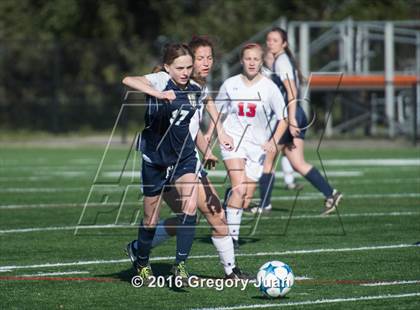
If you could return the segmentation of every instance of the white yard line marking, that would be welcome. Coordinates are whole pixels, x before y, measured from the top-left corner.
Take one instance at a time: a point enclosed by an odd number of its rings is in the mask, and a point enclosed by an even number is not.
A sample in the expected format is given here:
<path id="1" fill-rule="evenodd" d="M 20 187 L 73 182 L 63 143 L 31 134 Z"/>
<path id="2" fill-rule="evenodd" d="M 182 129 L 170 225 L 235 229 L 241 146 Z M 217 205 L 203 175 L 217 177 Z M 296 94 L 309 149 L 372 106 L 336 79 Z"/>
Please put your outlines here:
<path id="1" fill-rule="evenodd" d="M 377 198 L 416 198 L 420 197 L 420 193 L 404 193 L 382 194 L 348 194 L 344 193 L 344 198 L 347 199 L 354 199 Z M 303 194 L 298 196 L 298 200 L 309 200 L 324 196 L 320 193 L 309 193 L 307 194 Z M 295 196 L 278 196 L 276 197 L 272 197 L 272 200 L 276 201 L 287 200 L 295 199 Z"/>
<path id="2" fill-rule="evenodd" d="M 89 191 L 89 187 L 68 187 L 64 188 L 56 187 L 46 187 L 48 188 L 40 187 L 26 188 L 22 187 L 24 188 L 4 188 L 0 189 L 0 193 L 47 193 L 68 192 L 72 192 Z"/>
<path id="3" fill-rule="evenodd" d="M 87 271 L 72 271 L 68 272 L 58 272 L 42 273 L 30 274 L 18 275 L 21 277 L 29 277 L 46 276 L 50 276 L 65 275 L 82 274 L 89 274 L 89 272 Z"/>
<path id="4" fill-rule="evenodd" d="M 73 207 L 83 207 L 86 205 L 83 203 L 53 203 L 49 204 L 20 204 L 0 205 L 0 210 L 5 209 L 13 209 L 36 208 L 50 208 Z M 420 193 L 409 193 L 377 194 L 348 194 L 344 193 L 346 199 L 354 199 L 377 198 L 420 198 Z M 306 193 L 298 196 L 298 200 L 310 200 L 322 198 L 322 194 L 318 193 Z M 274 201 L 291 201 L 297 198 L 293 195 L 289 195 L 287 196 L 273 196 L 272 199 Z M 104 204 L 100 203 L 91 203 L 87 204 L 87 207 L 119 206 L 120 205 L 119 201 L 114 203 L 108 203 Z M 107 188 L 103 188 L 97 187 L 100 191 L 105 193 L 113 191 L 116 192 L 123 192 L 124 187 Z M 124 204 L 128 206 L 138 205 L 139 203 L 132 203 L 128 202 Z"/>
<path id="5" fill-rule="evenodd" d="M 340 213 L 341 218 L 348 217 L 382 217 L 387 216 L 394 217 L 405 216 L 420 215 L 420 212 L 412 212 L 409 211 L 405 212 L 393 212 L 385 213 L 387 212 L 369 213 L 354 213 L 344 214 Z M 293 215 L 290 219 L 324 219 L 328 217 L 322 215 Z M 274 220 L 278 219 L 283 220 L 289 219 L 290 216 L 287 215 L 279 216 L 266 215 L 262 214 L 260 220 Z M 257 214 L 244 213 L 244 216 L 249 217 L 257 217 Z"/>
<path id="6" fill-rule="evenodd" d="M 48 203 L 50 204 L 18 204 L 4 205 L 0 205 L 0 210 L 5 209 L 17 209 L 36 208 L 61 208 L 66 207 L 64 208 L 71 207 L 82 207 L 85 205 L 82 203 L 56 203 L 58 204 L 52 203 Z"/>
<path id="7" fill-rule="evenodd" d="M 80 229 L 102 229 L 106 228 L 133 229 L 138 229 L 137 224 L 107 224 L 105 225 L 91 225 L 69 226 L 36 227 L 20 228 L 11 229 L 5 230 L 0 230 L 0 234 L 21 233 L 37 232 L 50 231 L 58 231 Z M 409 211 L 405 212 L 393 212 L 385 213 L 387 212 L 375 213 L 358 213 L 340 214 L 342 218 L 349 217 L 384 217 L 388 216 L 393 217 L 405 216 L 420 215 L 420 212 L 412 212 Z M 295 215 L 290 218 L 292 219 L 325 219 L 329 218 L 324 216 L 316 214 L 318 215 Z M 285 220 L 290 219 L 288 215 L 279 216 L 265 215 L 261 215 L 260 219 L 263 220 Z M 244 213 L 245 217 L 256 217 L 259 215 L 255 214 Z M 208 226 L 198 226 L 197 224 L 197 228 L 203 227 L 208 228 Z"/>
<path id="8" fill-rule="evenodd" d="M 368 296 L 364 296 L 348 298 L 324 299 L 319 300 L 296 302 L 292 302 L 282 303 L 280 300 L 278 303 L 266 304 L 242 305 L 235 306 L 231 307 L 224 307 L 202 308 L 196 308 L 193 310 L 224 310 L 247 309 L 275 308 L 285 307 L 300 306 L 323 304 L 340 303 L 349 302 L 366 301 L 379 300 L 392 299 L 403 298 L 416 297 L 420 296 L 420 293 L 410 293 L 406 294 L 400 294 L 392 295 L 390 294 L 386 295 Z"/>
<path id="9" fill-rule="evenodd" d="M 414 183 L 418 183 L 420 182 L 420 178 L 414 177 L 409 177 L 407 178 L 384 179 L 369 179 L 363 178 L 362 180 L 356 179 L 358 180 L 334 180 L 334 184 L 354 184 L 358 185 L 363 184 L 376 184 L 374 185 L 383 184 L 389 184 Z"/>
<path id="10" fill-rule="evenodd" d="M 368 159 L 323 159 L 324 165 L 335 166 L 420 166 L 420 159 L 416 158 L 370 158 Z M 99 160 L 95 159 L 80 159 L 70 160 L 69 165 L 61 165 L 51 166 L 47 165 L 49 159 L 37 160 L 38 163 L 26 163 L 22 164 L 22 162 L 15 160 L 5 160 L 4 163 L 7 169 L 26 169 L 34 167 L 38 169 L 43 169 L 47 170 L 52 168 L 57 169 L 67 169 L 71 166 L 86 166 L 97 167 L 99 164 Z M 116 170 L 126 162 L 123 160 L 119 161 L 109 162 L 106 167 L 115 167 Z M 318 159 L 311 159 L 314 161 Z"/>
<path id="11" fill-rule="evenodd" d="M 327 166 L 420 166 L 420 159 L 416 158 L 410 159 L 337 159 L 323 160 L 323 164 Z"/>
<path id="12" fill-rule="evenodd" d="M 138 226 L 136 225 L 122 225 L 108 224 L 106 225 L 96 225 L 74 226 L 66 226 L 46 227 L 24 228 L 19 229 L 1 230 L 0 229 L 0 234 L 15 233 L 20 233 L 50 231 L 72 230 L 77 229 L 75 228 L 84 229 L 93 229 L 114 228 L 138 228 Z"/>
<path id="13" fill-rule="evenodd" d="M 346 252 L 380 250 L 385 250 L 417 247 L 416 245 L 408 244 L 395 244 L 391 245 L 369 246 L 353 248 L 326 248 L 316 249 L 294 250 L 279 252 L 270 252 L 248 253 L 238 253 L 236 257 L 277 256 L 287 255 L 308 254 L 325 253 Z M 103 260 L 81 261 L 62 263 L 50 263 L 31 265 L 22 265 L 0 266 L 0 271 L 5 270 L 28 269 L 57 267 L 68 266 L 96 265 L 103 264 L 112 264 L 125 263 L 131 261 L 128 259 L 118 259 L 116 260 Z M 219 255 L 193 255 L 188 258 L 191 259 L 217 258 Z M 157 257 L 151 258 L 151 261 L 162 261 L 173 260 L 174 256 L 166 256 L 164 257 Z"/>
<path id="14" fill-rule="evenodd" d="M 136 178 L 134 179 L 140 178 L 140 171 L 124 171 L 122 174 L 121 171 L 111 171 L 109 172 L 105 172 L 100 174 L 101 177 L 110 178 L 119 178 L 120 176 L 124 178 Z M 328 171 L 327 173 L 329 177 L 359 177 L 364 175 L 364 172 L 360 171 Z M 209 170 L 207 174 L 211 177 L 226 177 L 227 175 L 225 170 Z M 276 172 L 276 177 L 283 178 L 283 172 Z M 299 175 L 295 174 L 297 176 Z"/>
<path id="15" fill-rule="evenodd" d="M 400 281 L 382 282 L 371 283 L 359 284 L 362 286 L 372 287 L 379 286 L 389 286 L 396 285 L 415 284 L 419 284 L 420 282 L 420 280 L 408 280 L 404 281 Z"/>

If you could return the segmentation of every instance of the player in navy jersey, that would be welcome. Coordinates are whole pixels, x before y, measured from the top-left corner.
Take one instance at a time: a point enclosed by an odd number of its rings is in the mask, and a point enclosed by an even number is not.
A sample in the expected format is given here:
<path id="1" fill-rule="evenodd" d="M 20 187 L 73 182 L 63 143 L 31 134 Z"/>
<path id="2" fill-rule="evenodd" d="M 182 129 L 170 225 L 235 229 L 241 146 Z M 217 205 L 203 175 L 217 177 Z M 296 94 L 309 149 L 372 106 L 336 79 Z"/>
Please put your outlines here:
<path id="1" fill-rule="evenodd" d="M 148 281 L 152 273 L 149 263 L 149 257 L 153 238 L 155 234 L 155 228 L 159 218 L 159 210 L 162 193 L 169 184 L 173 184 L 181 200 L 182 206 L 182 213 L 178 215 L 176 257 L 173 272 L 175 276 L 180 276 L 185 284 L 188 280 L 189 275 L 186 269 L 185 262 L 191 249 L 195 231 L 196 214 L 198 191 L 197 183 L 198 179 L 196 171 L 197 163 L 195 145 L 189 130 L 190 123 L 200 106 L 201 86 L 190 79 L 193 68 L 193 55 L 188 46 L 184 44 L 171 44 L 166 48 L 163 59 L 163 71 L 138 77 L 124 77 L 123 84 L 147 94 L 147 110 L 145 116 L 145 127 L 141 135 L 140 148 L 142 152 L 142 189 L 144 197 L 144 217 L 139 227 L 137 242 L 139 246 L 136 255 L 135 267 L 143 280 Z"/>
<path id="2" fill-rule="evenodd" d="M 304 158 L 304 140 L 306 129 L 308 125 L 307 119 L 303 110 L 298 101 L 298 95 L 299 83 L 302 79 L 302 76 L 296 65 L 294 58 L 288 46 L 287 35 L 286 31 L 278 27 L 276 27 L 269 31 L 266 37 L 266 43 L 268 52 L 274 56 L 274 62 L 272 66 L 272 79 L 278 86 L 284 97 L 288 107 L 288 121 L 289 125 L 287 130 L 278 143 L 283 146 L 282 150 L 289 160 L 294 170 L 303 176 L 317 189 L 325 195 L 325 207 L 322 214 L 326 215 L 334 211 L 342 198 L 342 194 L 330 186 L 330 185 L 315 167 L 306 162 Z M 262 212 L 271 205 L 271 194 L 274 183 L 275 160 L 278 154 L 268 153 L 266 159 L 264 166 L 264 173 L 260 180 L 260 184 L 261 198 L 262 202 L 259 208 L 255 209 L 258 212 Z"/>
<path id="3" fill-rule="evenodd" d="M 213 67 L 213 45 L 211 41 L 204 37 L 193 37 L 189 45 L 195 57 L 194 62 L 193 79 L 201 84 L 203 91 L 203 96 L 205 104 L 201 106 L 190 123 L 190 131 L 193 138 L 196 137 L 195 141 L 197 148 L 203 155 L 203 164 L 208 163 L 210 167 L 215 164 L 217 160 L 209 146 L 208 139 L 204 136 L 211 136 L 214 128 L 217 130 L 219 142 L 227 149 L 233 149 L 233 143 L 232 138 L 225 133 L 221 124 L 217 121 L 219 117 L 217 110 L 211 97 L 207 92 L 206 79 Z M 226 278 L 248 278 L 238 267 L 235 260 L 233 241 L 229 234 L 224 211 L 222 207 L 216 190 L 208 178 L 206 172 L 199 167 L 200 171 L 200 180 L 198 194 L 198 208 L 205 217 L 210 225 L 212 230 L 212 235 L 211 240 L 219 255 L 220 261 L 224 269 Z M 169 218 L 158 222 L 156 228 L 156 232 L 152 244 L 154 248 L 172 236 L 176 234 L 176 218 Z M 177 191 L 171 190 L 166 192 L 162 195 L 165 201 L 175 213 L 179 213 L 181 208 Z M 208 133 L 202 133 L 199 127 L 202 117 L 204 108 L 209 112 L 213 126 L 208 129 Z M 133 262 L 136 260 L 136 254 L 138 247 L 136 239 L 128 244 L 126 250 L 128 255 Z"/>

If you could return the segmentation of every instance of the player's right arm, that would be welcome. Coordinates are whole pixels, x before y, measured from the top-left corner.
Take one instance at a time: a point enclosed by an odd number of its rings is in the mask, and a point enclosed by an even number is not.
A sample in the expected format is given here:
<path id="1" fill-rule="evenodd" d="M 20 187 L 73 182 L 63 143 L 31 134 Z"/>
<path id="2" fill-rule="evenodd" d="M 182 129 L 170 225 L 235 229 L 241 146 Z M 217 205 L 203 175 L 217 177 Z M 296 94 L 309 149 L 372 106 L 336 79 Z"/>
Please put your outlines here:
<path id="1" fill-rule="evenodd" d="M 165 91 L 161 91 L 156 88 L 155 84 L 153 79 L 157 78 L 158 73 L 150 74 L 146 76 L 128 76 L 123 79 L 122 83 L 125 85 L 159 99 L 172 101 L 176 98 L 175 94 L 173 90 Z"/>

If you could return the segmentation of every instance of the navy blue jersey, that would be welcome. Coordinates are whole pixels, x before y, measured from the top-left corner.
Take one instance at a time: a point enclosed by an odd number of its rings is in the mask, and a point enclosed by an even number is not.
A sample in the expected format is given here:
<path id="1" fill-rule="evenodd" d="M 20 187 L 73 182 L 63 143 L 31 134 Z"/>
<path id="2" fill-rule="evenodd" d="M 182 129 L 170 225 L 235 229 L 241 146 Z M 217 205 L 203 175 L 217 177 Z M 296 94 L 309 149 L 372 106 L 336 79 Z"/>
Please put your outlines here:
<path id="1" fill-rule="evenodd" d="M 184 89 L 180 89 L 170 78 L 168 74 L 163 72 L 146 76 L 155 88 L 161 91 L 173 90 L 177 98 L 170 103 L 166 100 L 160 100 L 154 97 L 148 96 L 147 99 L 148 104 L 145 116 L 145 128 L 142 133 L 140 149 L 143 153 L 143 158 L 152 163 L 163 166 L 170 166 L 190 156 L 195 154 L 195 143 L 192 138 L 189 129 L 190 121 L 199 107 L 200 103 L 201 87 L 197 84 L 193 82 L 188 83 Z"/>

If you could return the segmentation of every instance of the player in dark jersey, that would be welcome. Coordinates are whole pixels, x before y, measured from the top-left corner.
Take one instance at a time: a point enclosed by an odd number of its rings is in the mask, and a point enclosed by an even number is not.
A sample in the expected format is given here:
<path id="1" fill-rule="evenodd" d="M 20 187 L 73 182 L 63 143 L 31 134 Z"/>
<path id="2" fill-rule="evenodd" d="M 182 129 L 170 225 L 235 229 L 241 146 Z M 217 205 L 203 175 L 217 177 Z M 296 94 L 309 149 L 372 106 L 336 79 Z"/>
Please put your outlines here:
<path id="1" fill-rule="evenodd" d="M 163 71 L 138 77 L 124 77 L 123 84 L 147 94 L 147 110 L 145 116 L 145 127 L 141 135 L 140 146 L 142 153 L 142 189 L 144 197 L 144 217 L 139 227 L 138 238 L 137 242 L 139 246 L 135 267 L 143 280 L 148 281 L 152 273 L 149 263 L 149 256 L 156 225 L 159 218 L 159 211 L 162 193 L 169 184 L 173 184 L 182 202 L 182 213 L 178 215 L 176 257 L 173 272 L 175 276 L 180 276 L 186 285 L 189 275 L 186 269 L 185 262 L 191 250 L 195 229 L 198 189 L 197 185 L 198 179 L 196 171 L 197 159 L 194 142 L 190 134 L 189 125 L 200 104 L 201 87 L 190 79 L 193 68 L 193 55 L 186 44 L 172 44 L 167 47 L 163 59 Z"/>
<path id="2" fill-rule="evenodd" d="M 197 148 L 203 155 L 203 164 L 208 163 L 213 165 L 218 161 L 208 144 L 210 140 L 204 136 L 211 136 L 214 129 L 218 132 L 217 136 L 220 143 L 225 149 L 233 149 L 233 139 L 225 133 L 221 124 L 217 121 L 219 117 L 216 107 L 207 89 L 206 80 L 212 69 L 213 65 L 213 45 L 211 41 L 205 37 L 195 37 L 190 41 L 189 46 L 195 57 L 194 62 L 193 79 L 200 83 L 202 87 L 202 94 L 205 104 L 199 107 L 198 112 L 190 122 L 190 131 L 192 136 L 195 140 Z M 249 278 L 249 276 L 243 273 L 237 265 L 235 258 L 233 241 L 229 234 L 229 230 L 226 221 L 225 213 L 215 188 L 208 177 L 206 172 L 200 167 L 200 180 L 198 196 L 198 208 L 207 220 L 212 230 L 211 240 L 217 251 L 227 279 Z M 152 244 L 153 248 L 165 241 L 176 234 L 177 218 L 169 218 L 160 220 L 156 227 L 156 232 Z M 163 194 L 163 198 L 173 212 L 178 213 L 181 208 L 178 195 L 175 190 L 171 189 Z M 137 239 L 126 245 L 126 252 L 132 262 L 136 261 L 136 253 L 138 249 Z M 206 134 L 200 130 L 200 124 L 205 108 L 208 112 L 212 121 Z"/>
<path id="3" fill-rule="evenodd" d="M 283 146 L 282 150 L 289 160 L 294 170 L 303 176 L 317 189 L 325 196 L 325 207 L 322 214 L 326 215 L 334 211 L 342 198 L 342 194 L 334 189 L 330 185 L 315 167 L 306 162 L 304 158 L 304 140 L 306 129 L 308 125 L 307 119 L 303 110 L 298 101 L 298 93 L 299 83 L 302 79 L 302 75 L 297 68 L 294 58 L 288 46 L 287 35 L 286 31 L 278 27 L 276 27 L 269 31 L 266 37 L 266 44 L 269 53 L 272 53 L 275 58 L 272 68 L 272 79 L 278 86 L 284 97 L 288 107 L 288 120 L 289 124 L 288 129 L 278 143 Z M 260 179 L 260 190 L 262 203 L 256 212 L 263 212 L 265 208 L 270 205 L 272 188 L 274 184 L 274 178 L 275 162 L 277 154 L 267 154 L 264 166 L 264 171 L 263 175 Z"/>

